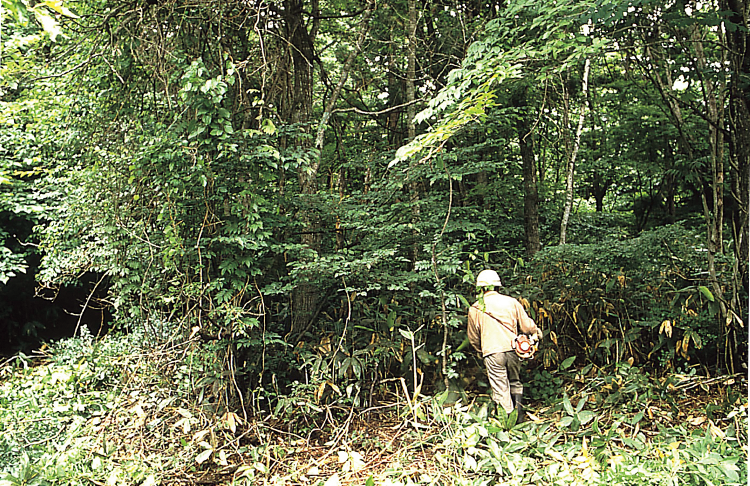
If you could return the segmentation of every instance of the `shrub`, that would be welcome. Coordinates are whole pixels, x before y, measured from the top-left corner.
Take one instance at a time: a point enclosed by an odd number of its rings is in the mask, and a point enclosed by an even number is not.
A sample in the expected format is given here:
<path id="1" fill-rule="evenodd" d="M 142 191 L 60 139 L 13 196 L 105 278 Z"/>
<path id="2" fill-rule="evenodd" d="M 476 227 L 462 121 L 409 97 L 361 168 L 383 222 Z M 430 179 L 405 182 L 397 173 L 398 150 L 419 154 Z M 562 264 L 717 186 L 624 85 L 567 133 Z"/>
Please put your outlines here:
<path id="1" fill-rule="evenodd" d="M 705 269 L 707 265 L 702 235 L 696 235 L 678 225 L 672 225 L 649 231 L 632 240 L 607 240 L 601 244 L 571 245 L 550 247 L 537 254 L 532 267 L 531 286 L 537 290 L 527 292 L 536 296 L 530 304 L 534 316 L 545 329 L 550 338 L 546 356 L 551 356 L 548 366 L 561 356 L 577 355 L 599 366 L 630 359 L 638 363 L 673 369 L 682 362 L 699 363 L 708 366 L 720 364 L 709 359 L 718 355 L 722 327 L 718 317 L 718 305 L 707 286 Z"/>

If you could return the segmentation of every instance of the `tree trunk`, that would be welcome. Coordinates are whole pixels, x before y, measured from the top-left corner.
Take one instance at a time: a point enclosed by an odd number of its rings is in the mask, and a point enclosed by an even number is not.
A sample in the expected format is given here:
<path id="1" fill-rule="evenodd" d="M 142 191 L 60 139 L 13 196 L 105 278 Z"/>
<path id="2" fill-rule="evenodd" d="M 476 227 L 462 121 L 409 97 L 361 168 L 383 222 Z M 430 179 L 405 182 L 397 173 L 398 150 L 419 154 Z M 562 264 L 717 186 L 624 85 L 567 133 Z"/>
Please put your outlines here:
<path id="1" fill-rule="evenodd" d="M 527 255 L 531 257 L 541 249 L 541 244 L 539 230 L 539 203 L 537 170 L 534 149 L 534 139 L 527 109 L 528 105 L 527 100 L 528 90 L 524 88 L 514 100 L 514 105 L 521 109 L 516 127 L 519 143 L 519 147 L 522 164 L 522 173 L 524 189 L 524 220 L 525 246 Z"/>
<path id="2" fill-rule="evenodd" d="M 704 214 L 707 224 L 708 236 L 709 256 L 723 253 L 724 181 L 725 174 L 724 167 L 724 110 L 725 86 L 722 82 L 718 84 L 718 88 L 714 88 L 714 83 L 710 80 L 702 80 L 704 100 L 707 111 L 708 127 L 709 134 L 708 138 L 710 149 L 709 156 L 711 168 L 710 193 L 703 198 Z M 704 52 L 700 31 L 697 26 L 693 26 L 691 35 L 696 54 L 696 62 L 699 72 L 706 72 L 708 63 Z M 715 275 L 714 261 L 710 261 L 710 271 Z M 721 291 L 716 283 L 716 290 Z M 708 200 L 710 196 L 710 205 Z"/>
<path id="3" fill-rule="evenodd" d="M 733 270 L 734 278 L 734 291 L 729 305 L 734 314 L 727 318 L 725 329 L 728 342 L 738 342 L 739 329 L 747 325 L 748 297 L 750 290 L 748 267 L 750 256 L 748 249 L 749 230 L 748 226 L 750 199 L 748 192 L 750 188 L 750 88 L 745 80 L 750 76 L 750 56 L 746 55 L 748 48 L 748 3 L 743 0 L 722 0 L 719 5 L 721 10 L 730 12 L 729 21 L 745 29 L 736 28 L 727 32 L 726 37 L 731 73 L 729 91 L 729 114 L 728 121 L 730 137 L 730 171 L 732 175 L 732 196 L 735 202 L 732 213 L 735 265 Z M 736 353 L 725 353 L 725 361 L 729 364 L 728 369 L 733 372 L 742 360 Z"/>
<path id="4" fill-rule="evenodd" d="M 588 88 L 588 79 L 590 68 L 590 60 L 587 58 L 585 62 L 582 85 L 582 101 L 578 123 L 572 147 L 570 143 L 566 143 L 566 151 L 568 158 L 567 162 L 566 181 L 566 197 L 560 232 L 560 245 L 565 245 L 568 222 L 572 209 L 574 190 L 574 184 L 575 162 L 580 146 L 581 137 L 585 116 Z M 567 113 L 569 113 L 569 94 L 566 94 L 566 106 L 564 109 L 564 119 L 567 119 Z M 567 132 L 569 123 L 565 123 L 563 129 Z M 566 133 L 566 140 L 569 138 Z M 566 88 L 565 93 L 568 93 Z"/>
<path id="5" fill-rule="evenodd" d="M 662 190 L 663 197 L 665 198 L 668 217 L 668 223 L 674 224 L 676 220 L 676 212 L 675 199 L 676 187 L 675 177 L 671 172 L 674 166 L 674 155 L 671 147 L 668 143 L 665 148 L 665 154 L 664 158 L 666 163 L 666 172 L 664 179 Z"/>
<path id="6" fill-rule="evenodd" d="M 702 199 L 707 238 L 709 284 L 712 292 L 720 307 L 720 321 L 722 338 L 719 347 L 724 349 L 724 357 L 717 355 L 717 368 L 722 362 L 729 367 L 730 371 L 734 372 L 734 356 L 737 346 L 736 340 L 730 339 L 732 316 L 724 295 L 724 287 L 719 283 L 715 257 L 724 253 L 723 243 L 724 209 L 724 113 L 726 86 L 722 81 L 715 87 L 713 81 L 705 79 L 701 76 L 703 98 L 708 124 L 708 133 L 710 170 L 709 191 L 702 191 Z M 699 73 L 707 72 L 708 63 L 704 52 L 700 29 L 696 25 L 692 25 L 690 35 L 695 51 L 696 65 Z"/>
<path id="7" fill-rule="evenodd" d="M 416 0 L 408 0 L 407 50 L 407 67 L 406 90 L 407 112 L 407 132 L 408 140 L 411 141 L 416 137 L 415 115 L 416 117 L 415 94 L 416 64 L 416 39 L 417 19 Z M 416 229 L 413 230 L 412 261 L 412 266 L 415 267 L 419 258 L 419 248 L 418 233 L 416 226 L 420 219 L 420 203 L 419 186 L 416 180 L 410 181 L 410 199 L 412 215 L 412 223 Z M 413 174 L 413 167 L 417 160 L 411 160 L 410 179 Z"/>
<path id="8" fill-rule="evenodd" d="M 347 80 L 355 58 L 360 52 L 369 28 L 369 21 L 376 3 L 371 0 L 362 21 L 362 29 L 352 50 L 349 55 L 342 70 L 341 76 L 326 105 L 315 135 L 312 154 L 308 157 L 310 162 L 301 164 L 298 170 L 298 177 L 301 196 L 308 201 L 308 207 L 300 213 L 304 225 L 300 241 L 305 249 L 300 258 L 301 262 L 315 260 L 322 244 L 321 230 L 322 224 L 320 216 L 314 208 L 318 185 L 317 177 L 320 166 L 325 133 L 336 102 Z M 309 124 L 312 109 L 313 67 L 314 54 L 313 41 L 317 27 L 314 22 L 309 33 L 302 22 L 302 2 L 297 0 L 287 0 L 294 3 L 285 17 L 289 29 L 294 72 L 294 104 L 290 118 L 293 123 Z M 298 338 L 312 323 L 320 308 L 320 298 L 321 290 L 312 279 L 313 275 L 306 275 L 298 282 L 292 296 L 292 325 L 289 333 L 293 340 Z M 317 1 L 313 1 L 313 17 L 317 12 Z"/>
<path id="9" fill-rule="evenodd" d="M 592 182 L 592 186 L 591 190 L 595 200 L 595 209 L 597 213 L 602 213 L 604 210 L 604 199 L 606 195 L 607 190 L 610 185 L 610 181 L 605 179 L 607 177 L 600 173 L 596 173 Z"/>
<path id="10" fill-rule="evenodd" d="M 707 255 L 709 280 L 708 284 L 720 308 L 720 332 L 719 347 L 724 353 L 717 353 L 717 366 L 723 365 L 734 372 L 738 344 L 736 331 L 732 326 L 739 310 L 734 304 L 735 298 L 728 302 L 724 294 L 724 288 L 719 284 L 716 265 L 716 256 L 723 252 L 724 174 L 724 134 L 725 124 L 724 101 L 726 94 L 726 87 L 722 82 L 714 87 L 713 80 L 703 78 L 709 64 L 703 50 L 703 43 L 700 26 L 693 24 L 685 33 L 693 49 L 690 53 L 696 63 L 695 68 L 698 75 L 703 96 L 702 104 L 706 109 L 704 116 L 708 124 L 708 132 L 710 171 L 709 179 L 701 190 L 701 197 L 706 228 Z M 675 125 L 681 136 L 680 140 L 682 151 L 691 159 L 695 158 L 692 147 L 694 138 L 686 127 L 676 98 L 672 93 L 673 80 L 670 75 L 670 68 L 657 47 L 649 47 L 648 41 L 644 39 L 646 53 L 653 65 L 661 62 L 666 78 L 666 83 L 662 79 L 658 70 L 649 65 L 647 69 L 662 97 L 670 108 Z M 733 58 L 736 54 L 736 49 L 745 47 L 735 46 L 730 51 Z M 661 27 L 655 27 L 655 35 L 660 35 Z M 727 34 L 727 43 L 734 35 Z"/>
<path id="11" fill-rule="evenodd" d="M 325 132 L 333 112 L 335 105 L 348 78 L 355 59 L 361 51 L 369 30 L 369 26 L 370 18 L 375 7 L 375 2 L 372 0 L 368 2 L 368 7 L 362 19 L 362 28 L 352 51 L 349 53 L 338 82 L 330 96 L 318 127 L 314 145 L 316 152 L 317 162 L 314 166 L 314 170 L 317 174 L 321 162 L 320 158 L 324 146 Z M 345 176 L 344 169 L 341 168 L 338 179 L 338 183 L 340 191 L 340 196 L 343 200 L 343 188 L 345 184 Z M 336 234 L 337 248 L 343 248 L 343 236 L 340 230 L 340 222 L 337 221 Z"/>
<path id="12" fill-rule="evenodd" d="M 539 229 L 539 201 L 533 138 L 530 131 L 528 131 L 528 123 L 523 122 L 523 126 L 519 131 L 519 143 L 523 167 L 524 199 L 524 219 L 525 241 L 526 252 L 530 256 L 536 254 L 541 248 Z"/>
<path id="13" fill-rule="evenodd" d="M 375 6 L 375 0 L 368 1 L 368 7 L 362 19 L 362 28 L 353 49 L 349 54 L 342 70 L 340 78 L 329 99 L 319 124 L 315 140 L 315 148 L 317 152 L 318 160 L 324 144 L 324 134 L 333 111 L 336 102 L 347 80 L 356 56 L 360 53 L 369 30 L 369 21 Z M 316 173 L 319 166 L 319 162 L 315 167 Z"/>
<path id="14" fill-rule="evenodd" d="M 407 64 L 406 94 L 407 108 L 407 134 L 409 141 L 413 140 L 416 134 L 415 119 L 416 114 L 415 97 L 416 61 L 416 39 L 417 19 L 416 0 L 408 0 L 408 7 Z"/>
<path id="15" fill-rule="evenodd" d="M 309 31 L 305 23 L 304 0 L 285 0 L 283 15 L 285 40 L 287 44 L 285 64 L 291 67 L 291 75 L 284 73 L 287 77 L 287 93 L 281 93 L 280 113 L 285 122 L 299 126 L 301 130 L 308 132 L 313 103 L 314 40 L 318 25 L 313 21 Z M 309 162 L 300 164 L 297 174 L 300 194 L 307 203 L 307 208 L 301 211 L 300 218 L 303 223 L 303 229 L 300 241 L 305 249 L 300 261 L 314 259 L 321 246 L 320 228 L 321 224 L 319 215 L 312 209 L 315 205 L 311 202 L 318 190 L 317 174 L 319 166 L 319 160 L 314 156 L 308 157 Z M 305 329 L 316 311 L 319 297 L 319 289 L 311 278 L 302 278 L 297 284 L 292 294 L 292 318 L 290 335 L 297 336 Z M 294 143 L 301 149 L 306 151 L 312 148 L 308 137 L 297 137 Z M 314 17 L 318 10 L 317 0 L 313 0 L 310 7 Z"/>

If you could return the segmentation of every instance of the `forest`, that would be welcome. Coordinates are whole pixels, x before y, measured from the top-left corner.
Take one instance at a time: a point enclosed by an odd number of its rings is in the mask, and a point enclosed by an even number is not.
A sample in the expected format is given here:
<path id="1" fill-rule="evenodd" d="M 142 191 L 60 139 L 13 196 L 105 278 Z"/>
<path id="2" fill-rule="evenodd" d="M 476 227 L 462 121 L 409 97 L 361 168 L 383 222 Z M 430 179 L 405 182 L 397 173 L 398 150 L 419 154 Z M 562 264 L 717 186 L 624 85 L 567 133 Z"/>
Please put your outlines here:
<path id="1" fill-rule="evenodd" d="M 239 485 L 745 485 L 748 480 L 748 350 L 750 135 L 750 2 L 739 0 L 0 0 L 0 486 Z M 484 363 L 467 342 L 467 311 L 480 294 L 475 278 L 485 268 L 498 272 L 503 293 L 516 298 L 544 333 L 535 356 L 523 362 L 527 418 L 493 408 Z"/>

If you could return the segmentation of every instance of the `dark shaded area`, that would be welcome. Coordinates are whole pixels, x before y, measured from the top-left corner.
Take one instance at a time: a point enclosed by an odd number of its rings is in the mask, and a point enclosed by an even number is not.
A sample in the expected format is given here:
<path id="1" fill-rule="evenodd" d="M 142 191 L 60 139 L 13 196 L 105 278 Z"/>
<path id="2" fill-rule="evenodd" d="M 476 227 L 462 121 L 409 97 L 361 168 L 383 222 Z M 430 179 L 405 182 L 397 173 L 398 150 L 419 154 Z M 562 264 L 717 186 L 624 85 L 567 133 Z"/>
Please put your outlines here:
<path id="1" fill-rule="evenodd" d="M 80 285 L 62 287 L 55 291 L 50 289 L 40 290 L 32 272 L 11 278 L 7 284 L 0 286 L 0 356 L 9 356 L 18 352 L 29 353 L 44 343 L 72 336 L 75 332 L 78 325 L 86 325 L 91 333 L 95 335 L 106 330 L 111 319 L 111 312 L 97 304 L 99 298 L 105 294 L 106 290 L 98 287 L 81 317 L 80 314 L 99 277 L 93 274 L 83 276 Z"/>

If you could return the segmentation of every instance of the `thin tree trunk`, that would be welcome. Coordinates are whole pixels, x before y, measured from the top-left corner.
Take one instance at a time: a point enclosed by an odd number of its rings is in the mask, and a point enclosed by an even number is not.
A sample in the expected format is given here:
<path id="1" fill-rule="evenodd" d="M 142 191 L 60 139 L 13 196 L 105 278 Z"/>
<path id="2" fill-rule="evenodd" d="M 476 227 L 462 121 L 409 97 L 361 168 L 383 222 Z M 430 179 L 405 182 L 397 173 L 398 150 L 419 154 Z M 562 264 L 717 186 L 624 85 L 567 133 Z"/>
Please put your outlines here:
<path id="1" fill-rule="evenodd" d="M 408 0 L 407 50 L 407 68 L 406 91 L 407 113 L 407 132 L 408 140 L 411 141 L 416 137 L 415 115 L 416 117 L 415 94 L 416 66 L 416 40 L 417 18 L 416 0 Z M 419 186 L 417 180 L 412 180 L 410 184 L 410 199 L 412 215 L 412 224 L 416 227 L 420 219 L 420 203 Z M 412 265 L 416 266 L 419 256 L 418 230 L 414 229 L 413 233 L 414 241 L 412 247 Z M 412 177 L 414 166 L 417 161 L 413 160 L 408 174 Z"/>
<path id="2" fill-rule="evenodd" d="M 416 39 L 417 19 L 416 0 L 408 0 L 408 7 L 407 66 L 406 93 L 407 109 L 407 134 L 409 141 L 413 140 L 416 134 L 415 119 L 416 114 L 415 97 L 416 61 Z"/>
<path id="3" fill-rule="evenodd" d="M 530 132 L 525 129 L 529 127 L 525 123 L 523 129 L 519 131 L 519 143 L 523 168 L 524 198 L 524 217 L 525 243 L 527 255 L 532 256 L 541 250 L 541 243 L 539 229 L 539 201 L 533 138 Z"/>
<path id="4" fill-rule="evenodd" d="M 362 19 L 362 29 L 355 44 L 354 48 L 349 54 L 344 66 L 339 80 L 330 97 L 318 127 L 315 142 L 315 147 L 318 152 L 318 162 L 315 167 L 316 173 L 319 166 L 319 161 L 320 151 L 322 151 L 324 142 L 324 134 L 334 107 L 347 80 L 354 61 L 359 53 L 360 53 L 370 27 L 369 21 L 375 7 L 375 0 L 370 0 L 366 11 Z"/>
<path id="5" fill-rule="evenodd" d="M 666 145 L 664 160 L 665 158 L 667 172 L 664 177 L 663 190 L 663 195 L 666 200 L 667 211 L 668 215 L 668 221 L 670 224 L 674 224 L 676 220 L 676 216 L 675 195 L 676 191 L 675 184 L 675 177 L 671 172 L 674 166 L 674 155 L 671 146 Z"/>
<path id="6" fill-rule="evenodd" d="M 595 201 L 595 209 L 597 213 L 604 213 L 604 199 L 608 190 L 612 183 L 612 178 L 610 174 L 611 169 L 600 164 L 596 164 L 594 171 L 590 189 Z M 591 130 L 599 135 L 595 138 L 599 139 L 594 141 L 595 147 L 593 147 L 599 154 L 608 152 L 608 143 L 606 131 L 600 128 L 606 125 L 602 121 L 601 115 L 596 104 L 597 100 L 597 94 L 594 86 L 589 86 L 589 111 L 591 115 Z"/>
<path id="7" fill-rule="evenodd" d="M 590 60 L 587 58 L 585 62 L 582 85 L 582 102 L 574 141 L 572 146 L 568 151 L 568 161 L 566 175 L 566 197 L 560 232 L 560 245 L 566 245 L 566 236 L 568 223 L 572 209 L 574 190 L 574 184 L 575 162 L 580 146 L 581 136 L 585 119 L 585 114 L 587 102 L 588 84 L 588 79 L 590 68 Z M 569 93 L 566 102 L 565 112 L 567 113 L 569 108 Z M 562 129 L 567 131 L 567 122 Z"/>
<path id="8" fill-rule="evenodd" d="M 313 198 L 317 192 L 317 176 L 321 163 L 321 154 L 324 142 L 324 135 L 336 102 L 346 82 L 354 60 L 361 50 L 369 28 L 369 21 L 376 3 L 370 0 L 362 22 L 362 29 L 353 50 L 351 51 L 343 68 L 342 74 L 327 103 L 316 133 L 313 147 L 316 151 L 312 155 L 310 163 L 299 168 L 298 173 L 301 194 L 308 198 Z M 320 308 L 320 290 L 316 284 L 308 279 L 298 282 L 292 297 L 293 314 L 291 332 L 292 340 L 298 339 L 300 335 L 310 327 Z M 319 215 L 309 209 L 302 214 L 304 228 L 301 241 L 307 253 L 300 258 L 302 261 L 315 258 L 322 245 L 322 238 L 320 233 L 321 223 Z M 303 80 L 310 82 L 310 106 L 307 113 L 308 117 L 312 107 L 312 61 L 313 57 L 312 44 L 310 44 L 310 52 L 305 58 L 308 63 L 299 68 L 309 67 L 309 74 L 303 74 Z M 295 75 L 298 68 L 295 61 Z"/>
<path id="9" fill-rule="evenodd" d="M 723 253 L 723 232 L 724 194 L 724 139 L 723 130 L 725 85 L 721 82 L 716 90 L 711 80 L 703 80 L 702 85 L 705 104 L 707 109 L 708 121 L 711 169 L 711 207 L 704 197 L 704 213 L 708 227 L 709 253 L 718 254 Z M 707 63 L 699 30 L 697 26 L 693 26 L 691 35 L 696 54 L 695 56 L 698 72 L 705 72 Z M 716 284 L 717 290 L 721 291 Z"/>
<path id="10" fill-rule="evenodd" d="M 537 171 L 534 150 L 534 139 L 529 121 L 529 115 L 527 111 L 527 89 L 523 89 L 514 104 L 522 110 L 516 127 L 519 141 L 520 154 L 522 161 L 522 171 L 524 190 L 524 226 L 526 254 L 532 256 L 537 253 L 541 248 L 539 229 L 539 204 Z"/>
<path id="11" fill-rule="evenodd" d="M 701 192 L 706 230 L 708 251 L 707 253 L 709 280 L 709 285 L 720 308 L 720 322 L 726 324 L 721 326 L 723 341 L 719 346 L 724 348 L 725 353 L 724 360 L 733 373 L 733 358 L 727 359 L 726 354 L 733 354 L 737 344 L 729 339 L 727 334 L 732 318 L 728 308 L 723 289 L 719 282 L 716 264 L 716 256 L 723 253 L 724 171 L 724 137 L 723 133 L 725 84 L 721 81 L 716 88 L 711 80 L 705 80 L 700 73 L 705 72 L 708 64 L 703 48 L 703 44 L 698 26 L 692 25 L 690 35 L 695 51 L 696 66 L 701 80 L 701 85 L 708 124 L 708 133 L 710 169 L 709 195 L 705 190 Z M 717 353 L 717 367 L 721 365 L 722 356 Z"/>
<path id="12" fill-rule="evenodd" d="M 730 169 L 732 176 L 732 196 L 735 202 L 732 216 L 735 264 L 733 269 L 734 287 L 730 303 L 732 315 L 728 316 L 724 330 L 727 343 L 737 343 L 740 329 L 746 325 L 742 320 L 747 318 L 748 294 L 750 287 L 748 268 L 750 257 L 748 246 L 749 233 L 748 224 L 750 204 L 750 88 L 741 78 L 750 76 L 750 58 L 747 54 L 748 50 L 748 3 L 744 0 L 720 0 L 720 10 L 730 12 L 729 20 L 735 24 L 744 27 L 744 30 L 739 28 L 727 32 L 726 36 L 731 72 L 729 92 L 729 114 L 728 121 L 730 137 L 729 151 Z M 737 353 L 732 353 L 732 348 L 727 347 L 724 359 L 732 373 L 741 361 Z"/>
<path id="13" fill-rule="evenodd" d="M 719 346 L 723 353 L 717 353 L 717 367 L 722 362 L 733 372 L 736 359 L 737 339 L 731 324 L 737 314 L 732 308 L 732 304 L 725 299 L 724 290 L 719 283 L 716 265 L 716 256 L 723 252 L 724 172 L 724 99 L 726 88 L 723 82 L 715 88 L 712 81 L 704 78 L 702 74 L 708 67 L 708 62 L 704 53 L 700 27 L 694 24 L 686 34 L 694 50 L 692 54 L 696 64 L 695 69 L 699 77 L 703 96 L 703 104 L 706 108 L 705 118 L 708 123 L 707 139 L 709 143 L 710 177 L 707 190 L 702 188 L 701 194 L 706 232 L 709 285 L 720 309 L 721 335 Z M 692 148 L 693 136 L 686 130 L 679 104 L 671 93 L 673 84 L 667 63 L 663 62 L 667 83 L 663 81 L 658 71 L 650 66 L 646 67 L 662 97 L 670 108 L 676 127 L 681 135 L 681 149 L 692 160 L 694 156 Z M 647 55 L 655 64 L 663 58 L 650 47 L 648 41 L 643 39 Z M 656 35 L 660 34 L 657 26 Z"/>

